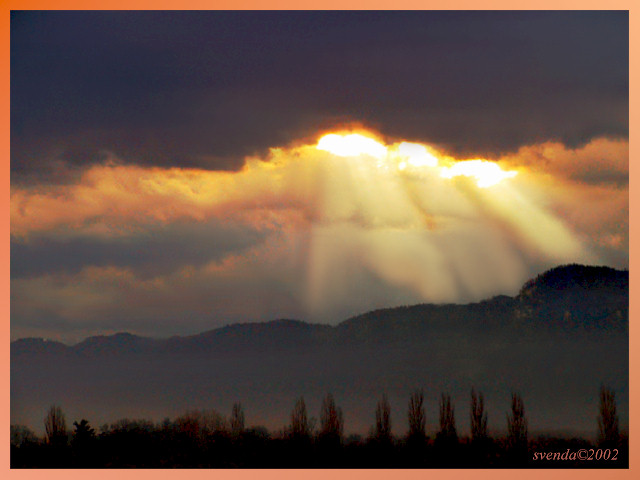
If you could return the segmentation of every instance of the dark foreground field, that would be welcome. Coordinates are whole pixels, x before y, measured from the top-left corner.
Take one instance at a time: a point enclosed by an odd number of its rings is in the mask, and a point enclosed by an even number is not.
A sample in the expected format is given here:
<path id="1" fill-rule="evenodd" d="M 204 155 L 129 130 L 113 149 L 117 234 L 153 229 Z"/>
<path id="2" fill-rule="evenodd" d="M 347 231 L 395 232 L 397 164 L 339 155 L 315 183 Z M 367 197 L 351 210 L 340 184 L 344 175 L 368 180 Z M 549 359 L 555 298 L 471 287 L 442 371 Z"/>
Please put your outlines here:
<path id="1" fill-rule="evenodd" d="M 54 445 L 33 442 L 11 447 L 11 468 L 290 468 L 628 468 L 628 440 L 623 438 L 616 448 L 601 449 L 586 440 L 549 438 L 541 437 L 530 440 L 526 450 L 510 449 L 507 439 L 489 439 L 483 443 L 474 444 L 467 439 L 451 444 L 432 439 L 383 441 L 350 437 L 341 442 L 306 439 L 274 438 L 263 430 L 248 430 L 237 436 L 214 434 L 203 437 L 196 437 L 162 428 L 149 429 L 131 425 L 129 430 L 116 430 L 99 435 L 87 442 L 64 445 Z"/>

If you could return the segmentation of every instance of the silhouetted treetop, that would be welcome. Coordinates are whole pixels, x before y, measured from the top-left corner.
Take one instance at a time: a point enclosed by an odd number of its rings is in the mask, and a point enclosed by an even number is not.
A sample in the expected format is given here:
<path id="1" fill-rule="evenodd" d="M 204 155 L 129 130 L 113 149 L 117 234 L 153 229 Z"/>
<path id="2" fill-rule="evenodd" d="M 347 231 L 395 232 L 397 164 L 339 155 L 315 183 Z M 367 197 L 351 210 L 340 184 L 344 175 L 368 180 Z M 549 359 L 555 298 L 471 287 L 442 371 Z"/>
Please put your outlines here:
<path id="1" fill-rule="evenodd" d="M 35 434 L 29 427 L 22 425 L 10 425 L 10 444 L 13 446 L 21 446 L 25 444 L 33 443 L 37 443 L 39 440 Z"/>
<path id="2" fill-rule="evenodd" d="M 598 438 L 599 445 L 610 448 L 617 446 L 620 440 L 619 423 L 617 412 L 617 408 L 615 396 L 615 391 L 609 387 L 602 385 L 600 389 L 600 398 L 598 422 L 599 431 Z"/>
<path id="3" fill-rule="evenodd" d="M 437 435 L 438 438 L 449 441 L 457 441 L 457 434 L 455 418 L 455 410 L 450 395 L 442 393 L 440 401 L 440 413 L 439 417 L 440 429 Z"/>
<path id="4" fill-rule="evenodd" d="M 481 441 L 487 439 L 487 414 L 484 407 L 484 398 L 482 393 L 477 394 L 473 387 L 471 393 L 471 412 L 470 416 L 471 436 L 472 441 Z"/>
<path id="5" fill-rule="evenodd" d="M 331 438 L 335 440 L 340 440 L 343 434 L 344 423 L 342 411 L 336 404 L 332 394 L 328 393 L 325 397 L 322 404 L 320 418 L 320 427 L 319 436 L 322 438 Z"/>
<path id="6" fill-rule="evenodd" d="M 65 415 L 64 414 L 59 406 L 54 405 L 50 407 L 44 421 L 45 429 L 47 443 L 54 445 L 67 444 L 67 431 Z"/>
<path id="7" fill-rule="evenodd" d="M 245 427 L 245 420 L 244 411 L 242 407 L 241 403 L 237 402 L 238 403 L 234 403 L 230 420 L 230 424 L 231 430 L 234 435 L 239 435 L 244 431 Z"/>
<path id="8" fill-rule="evenodd" d="M 408 410 L 408 426 L 409 424 L 408 438 L 412 440 L 423 440 L 426 436 L 426 420 L 424 408 L 424 394 L 422 390 L 416 390 L 410 395 Z"/>
<path id="9" fill-rule="evenodd" d="M 383 394 L 382 398 L 377 403 L 375 419 L 376 419 L 373 436 L 376 440 L 383 441 L 389 441 L 391 438 L 391 409 L 386 394 Z"/>
<path id="10" fill-rule="evenodd" d="M 511 401 L 511 411 L 507 414 L 508 442 L 511 448 L 517 450 L 526 450 L 528 439 L 528 422 L 525 415 L 524 403 L 521 396 L 517 393 L 513 393 Z"/>
<path id="11" fill-rule="evenodd" d="M 289 435 L 294 438 L 309 438 L 312 433 L 313 427 L 312 423 L 309 419 L 307 413 L 306 405 L 303 397 L 300 397 L 296 402 L 291 413 L 291 423 L 289 427 Z"/>

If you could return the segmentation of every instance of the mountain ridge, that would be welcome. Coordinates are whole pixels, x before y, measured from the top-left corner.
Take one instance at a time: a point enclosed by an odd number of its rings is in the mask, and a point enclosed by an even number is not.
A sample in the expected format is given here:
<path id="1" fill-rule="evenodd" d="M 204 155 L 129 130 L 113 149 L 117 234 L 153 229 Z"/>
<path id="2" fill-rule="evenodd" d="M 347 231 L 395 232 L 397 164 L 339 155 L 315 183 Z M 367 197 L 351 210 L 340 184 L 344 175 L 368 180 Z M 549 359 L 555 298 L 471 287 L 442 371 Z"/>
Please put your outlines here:
<path id="1" fill-rule="evenodd" d="M 555 267 L 527 281 L 516 296 L 499 295 L 476 302 L 464 304 L 445 303 L 439 304 L 426 303 L 377 309 L 350 317 L 335 325 L 312 323 L 294 319 L 277 319 L 264 322 L 233 323 L 191 335 L 157 338 L 147 337 L 127 332 L 119 332 L 109 335 L 95 335 L 71 345 L 35 337 L 22 338 L 11 342 L 11 355 L 40 353 L 45 354 L 78 353 L 83 354 L 106 354 L 127 351 L 132 353 L 158 350 L 164 352 L 202 350 L 227 342 L 227 348 L 247 347 L 251 338 L 259 338 L 264 346 L 279 347 L 308 345 L 330 341 L 348 341 L 350 334 L 366 341 L 367 331 L 384 330 L 376 336 L 393 339 L 406 330 L 434 327 L 456 321 L 478 328 L 498 326 L 500 321 L 534 323 L 544 317 L 547 324 L 568 328 L 608 328 L 621 329 L 628 325 L 628 270 L 618 270 L 608 267 L 571 264 Z M 585 292 L 597 294 L 598 298 L 590 302 Z M 582 324 L 575 321 L 576 313 L 584 318 Z M 614 300 L 602 301 L 602 292 Z M 561 297 L 568 298 L 569 306 L 559 301 Z"/>

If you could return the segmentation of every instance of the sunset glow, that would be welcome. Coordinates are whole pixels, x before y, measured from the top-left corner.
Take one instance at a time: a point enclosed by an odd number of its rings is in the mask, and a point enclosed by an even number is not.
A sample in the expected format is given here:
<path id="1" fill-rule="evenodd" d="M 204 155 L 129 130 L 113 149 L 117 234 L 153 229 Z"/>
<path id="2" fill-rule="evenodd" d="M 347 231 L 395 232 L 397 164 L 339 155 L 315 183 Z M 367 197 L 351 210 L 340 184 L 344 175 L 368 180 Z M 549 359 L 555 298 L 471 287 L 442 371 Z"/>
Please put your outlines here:
<path id="1" fill-rule="evenodd" d="M 140 272 L 124 264 L 90 263 L 74 273 L 13 279 L 14 304 L 28 311 L 46 306 L 50 300 L 82 292 L 83 301 L 64 308 L 67 316 L 80 320 L 106 308 L 116 317 L 122 296 L 152 316 L 178 315 L 183 307 L 176 297 L 175 309 L 164 301 L 186 290 L 202 296 L 196 303 L 208 304 L 211 290 L 228 297 L 221 314 L 253 316 L 266 305 L 288 305 L 289 315 L 321 320 L 354 313 L 371 307 L 370 298 L 377 298 L 381 306 L 394 302 L 451 302 L 461 298 L 481 298 L 517 286 L 526 276 L 526 262 L 531 258 L 553 265 L 562 262 L 598 262 L 599 250 L 624 248 L 628 240 L 625 220 L 626 190 L 613 186 L 583 184 L 572 180 L 572 165 L 607 156 L 619 175 L 625 175 L 628 144 L 601 138 L 575 151 L 558 144 L 534 145 L 498 161 L 460 160 L 429 145 L 399 140 L 386 146 L 377 134 L 335 133 L 323 136 L 317 144 L 273 147 L 265 157 L 246 157 L 244 168 L 234 172 L 127 165 L 115 158 L 85 170 L 75 181 L 59 185 L 11 188 L 11 228 L 13 241 L 27 246 L 45 240 L 56 244 L 96 242 L 126 250 L 137 242 L 153 242 L 175 230 L 193 232 L 178 237 L 186 250 L 200 249 L 202 264 L 187 264 L 182 268 L 149 264 Z M 256 304 L 248 303 L 240 293 L 246 281 L 255 282 Z M 555 161 L 546 169 L 532 164 L 530 158 L 541 153 Z M 49 293 L 36 298 L 40 306 L 32 307 L 31 289 Z M 486 270 L 492 270 L 491 282 L 483 280 Z M 469 177 L 471 182 L 456 182 L 456 177 Z M 123 290 L 124 279 L 130 279 L 130 286 Z"/>
<path id="2" fill-rule="evenodd" d="M 397 155 L 402 158 L 406 158 L 406 164 L 415 167 L 422 167 L 426 166 L 433 167 L 437 166 L 439 162 L 438 158 L 428 150 L 426 146 L 418 143 L 402 142 L 398 145 L 397 151 Z"/>
<path id="3" fill-rule="evenodd" d="M 438 168 L 441 177 L 448 179 L 460 176 L 471 177 L 475 179 L 478 187 L 485 188 L 496 185 L 504 180 L 515 177 L 518 173 L 514 171 L 505 171 L 495 162 L 479 159 L 458 161 L 443 155 L 438 156 L 434 149 L 422 144 L 403 141 L 390 146 L 386 146 L 370 137 L 361 134 L 351 133 L 346 134 L 332 133 L 320 138 L 316 148 L 340 157 L 357 157 L 362 155 L 374 157 L 378 160 L 377 166 L 388 169 L 389 164 L 394 164 L 399 171 L 404 171 L 408 169 L 415 171 L 422 169 L 431 170 Z M 443 163 L 450 166 L 437 167 Z"/>
<path id="4" fill-rule="evenodd" d="M 499 165 L 494 162 L 483 160 L 469 160 L 455 163 L 450 167 L 443 168 L 441 171 L 441 176 L 448 179 L 460 176 L 472 177 L 476 179 L 478 187 L 485 188 L 493 186 L 506 179 L 516 177 L 517 171 L 505 171 L 501 169 Z"/>
<path id="5" fill-rule="evenodd" d="M 367 155 L 380 159 L 384 157 L 387 153 L 387 148 L 383 145 L 371 138 L 358 134 L 348 134 L 344 135 L 336 134 L 327 134 L 318 140 L 317 148 L 339 156 L 346 157 L 352 156 Z"/>

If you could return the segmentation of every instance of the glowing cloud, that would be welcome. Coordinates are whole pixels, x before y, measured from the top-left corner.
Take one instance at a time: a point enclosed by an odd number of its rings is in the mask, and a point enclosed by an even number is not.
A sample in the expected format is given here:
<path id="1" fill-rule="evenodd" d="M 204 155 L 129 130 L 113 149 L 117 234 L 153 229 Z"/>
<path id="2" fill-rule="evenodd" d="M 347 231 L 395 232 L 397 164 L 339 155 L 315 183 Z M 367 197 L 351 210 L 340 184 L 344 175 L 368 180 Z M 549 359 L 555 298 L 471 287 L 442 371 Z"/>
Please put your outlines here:
<path id="1" fill-rule="evenodd" d="M 421 144 L 405 142 L 403 142 L 398 145 L 397 152 L 398 156 L 402 157 L 406 157 L 406 164 L 416 167 L 421 167 L 425 166 L 434 167 L 438 165 L 438 158 L 427 150 L 426 146 Z M 404 167 L 399 167 L 405 163 L 401 162 L 398 167 L 404 170 Z"/>
<path id="2" fill-rule="evenodd" d="M 316 148 L 340 157 L 358 157 L 364 155 L 375 157 L 378 161 L 377 166 L 386 169 L 395 164 L 399 171 L 411 170 L 416 171 L 427 168 L 435 168 L 442 163 L 453 164 L 439 169 L 441 177 L 449 179 L 459 176 L 474 177 L 479 188 L 485 188 L 493 186 L 508 178 L 512 178 L 517 175 L 517 171 L 503 171 L 497 163 L 485 160 L 475 160 L 457 161 L 449 157 L 445 157 L 419 143 L 403 142 L 390 146 L 386 146 L 370 137 L 355 133 L 345 134 L 331 133 L 320 138 Z"/>
<path id="3" fill-rule="evenodd" d="M 463 176 L 472 177 L 476 179 L 478 187 L 485 188 L 496 185 L 505 179 L 512 178 L 517 175 L 517 171 L 503 171 L 497 163 L 483 160 L 469 160 L 455 163 L 450 167 L 443 168 L 440 173 L 443 178 L 453 178 L 459 176 Z"/>
<path id="4" fill-rule="evenodd" d="M 211 243 L 219 242 L 220 232 L 260 231 L 248 249 L 229 248 L 225 258 L 200 256 L 199 263 L 157 274 L 139 283 L 136 268 L 120 266 L 118 271 L 103 263 L 98 270 L 88 259 L 86 269 L 76 274 L 21 278 L 11 283 L 16 315 L 45 311 L 76 321 L 101 315 L 120 317 L 133 305 L 151 319 L 170 309 L 168 299 L 185 308 L 178 298 L 193 298 L 193 319 L 212 309 L 223 313 L 224 321 L 289 316 L 318 321 L 338 320 L 372 308 L 421 302 L 457 302 L 485 298 L 491 294 L 512 293 L 535 271 L 564 262 L 605 263 L 609 251 L 624 259 L 628 235 L 628 192 L 618 184 L 584 184 L 551 174 L 559 170 L 557 162 L 534 164 L 535 146 L 496 162 L 478 159 L 459 161 L 427 145 L 402 141 L 387 145 L 367 135 L 347 132 L 324 135 L 316 144 L 272 149 L 266 158 L 247 158 L 243 169 L 235 172 L 139 167 L 113 162 L 88 168 L 74 184 L 13 187 L 11 193 L 11 241 L 28 244 L 31 237 L 55 237 L 58 244 L 76 236 L 108 242 L 115 236 L 131 239 L 132 246 L 149 231 L 159 236 L 168 223 L 174 231 L 189 222 L 215 222 Z M 624 147 L 604 140 L 574 152 L 555 145 L 544 152 L 549 159 L 569 159 L 574 171 L 583 157 L 594 158 L 604 151 L 624 166 Z M 471 177 L 472 182 L 451 181 L 458 176 Z M 73 303 L 74 291 L 87 301 Z"/>
<path id="5" fill-rule="evenodd" d="M 328 134 L 324 136 L 318 141 L 317 148 L 342 157 L 347 157 L 363 155 L 368 155 L 378 159 L 383 158 L 387 153 L 387 149 L 385 146 L 371 138 L 356 133 L 343 135 L 337 134 Z"/>

